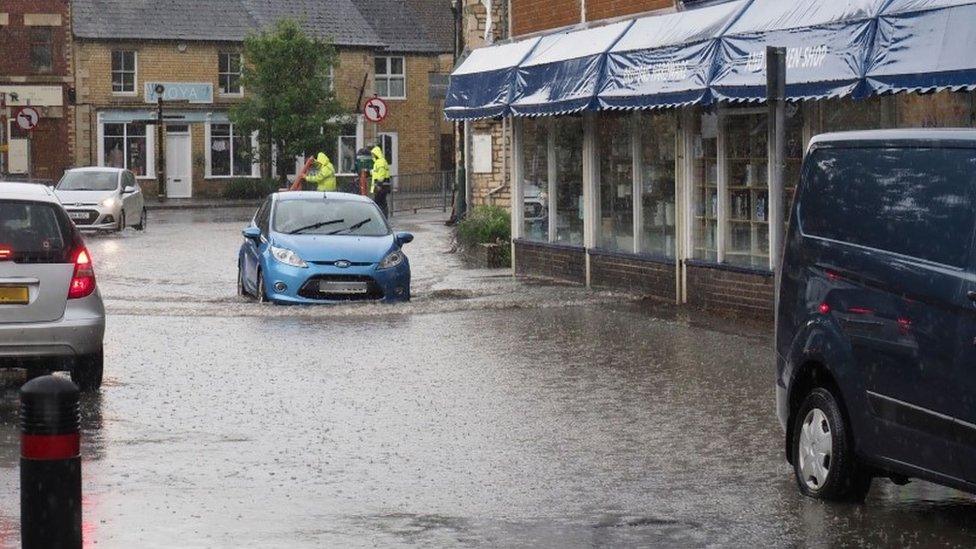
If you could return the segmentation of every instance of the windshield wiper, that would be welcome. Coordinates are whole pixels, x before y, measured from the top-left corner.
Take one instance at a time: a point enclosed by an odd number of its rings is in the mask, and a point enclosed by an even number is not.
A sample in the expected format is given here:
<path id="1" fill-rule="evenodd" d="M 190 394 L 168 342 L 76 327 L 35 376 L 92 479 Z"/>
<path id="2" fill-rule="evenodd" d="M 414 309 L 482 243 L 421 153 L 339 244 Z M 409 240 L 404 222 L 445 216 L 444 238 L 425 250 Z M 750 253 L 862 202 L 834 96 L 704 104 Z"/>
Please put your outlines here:
<path id="1" fill-rule="evenodd" d="M 334 235 L 344 231 L 352 231 L 357 229 L 373 221 L 371 218 L 369 218 L 364 220 L 345 228 L 341 229 L 328 233 L 330 235 Z"/>
<path id="2" fill-rule="evenodd" d="M 326 226 L 344 222 L 344 219 L 335 219 L 333 220 L 320 222 L 296 229 L 287 233 L 293 235 L 302 232 Z"/>

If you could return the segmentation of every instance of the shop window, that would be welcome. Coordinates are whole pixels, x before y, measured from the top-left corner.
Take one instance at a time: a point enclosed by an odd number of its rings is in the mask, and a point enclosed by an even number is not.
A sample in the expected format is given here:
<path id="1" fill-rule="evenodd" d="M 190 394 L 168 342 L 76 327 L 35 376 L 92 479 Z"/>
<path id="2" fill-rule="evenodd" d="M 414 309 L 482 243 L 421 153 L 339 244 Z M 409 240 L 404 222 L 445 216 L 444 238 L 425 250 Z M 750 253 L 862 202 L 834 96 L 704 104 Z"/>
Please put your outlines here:
<path id="1" fill-rule="evenodd" d="M 718 114 L 701 114 L 695 117 L 692 157 L 693 219 L 692 227 L 693 239 L 693 258 L 708 261 L 718 261 L 718 215 L 719 205 L 718 182 L 718 136 L 720 124 Z"/>
<path id="2" fill-rule="evenodd" d="M 406 99 L 405 80 L 405 57 L 395 57 L 377 56 L 375 59 L 375 91 L 377 95 L 384 98 L 399 99 Z"/>
<path id="3" fill-rule="evenodd" d="M 674 258 L 676 245 L 675 200 L 675 184 L 676 118 L 674 112 L 663 113 L 642 113 L 639 122 L 641 145 L 641 171 L 640 175 L 642 223 L 640 245 L 639 251 L 643 253 Z"/>
<path id="4" fill-rule="evenodd" d="M 763 114 L 735 114 L 728 115 L 726 124 L 727 200 L 727 212 L 725 261 L 730 264 L 763 268 L 768 268 L 769 241 L 769 211 L 767 146 L 768 134 L 767 117 Z"/>
<path id="5" fill-rule="evenodd" d="M 583 120 L 581 116 L 555 117 L 552 123 L 553 138 L 555 153 L 555 185 L 556 217 L 556 242 L 574 245 L 583 245 L 583 186 L 582 182 L 583 148 Z"/>
<path id="6" fill-rule="evenodd" d="M 148 157 L 149 153 L 147 141 L 147 125 L 143 123 L 113 123 L 103 125 L 103 166 L 128 169 L 137 176 L 144 177 L 149 174 L 148 168 L 151 164 Z"/>
<path id="7" fill-rule="evenodd" d="M 548 229 L 549 224 L 548 207 L 549 192 L 548 163 L 548 119 L 540 118 L 530 118 L 522 121 L 523 191 L 524 230 L 522 235 L 529 240 L 545 242 L 549 240 Z"/>
<path id="8" fill-rule="evenodd" d="M 210 124 L 210 141 L 209 145 L 210 157 L 209 176 L 214 177 L 250 177 L 253 173 L 253 166 L 251 158 L 252 144 L 252 136 L 236 133 L 233 124 Z"/>
<path id="9" fill-rule="evenodd" d="M 137 55 L 135 51 L 127 51 L 117 50 L 112 52 L 112 85 L 114 93 L 119 93 L 132 94 L 136 93 Z"/>
<path id="10" fill-rule="evenodd" d="M 243 93 L 241 82 L 242 72 L 242 54 L 234 52 L 224 52 L 219 54 L 218 80 L 219 86 L 219 93 L 227 95 L 239 95 Z"/>
<path id="11" fill-rule="evenodd" d="M 600 202 L 598 247 L 613 251 L 634 252 L 633 207 L 633 158 L 631 137 L 633 118 L 630 113 L 607 113 L 597 118 L 597 131 L 600 185 Z"/>
<path id="12" fill-rule="evenodd" d="M 33 27 L 30 32 L 30 60 L 32 70 L 36 73 L 50 73 L 53 69 L 53 30 L 49 27 Z"/>

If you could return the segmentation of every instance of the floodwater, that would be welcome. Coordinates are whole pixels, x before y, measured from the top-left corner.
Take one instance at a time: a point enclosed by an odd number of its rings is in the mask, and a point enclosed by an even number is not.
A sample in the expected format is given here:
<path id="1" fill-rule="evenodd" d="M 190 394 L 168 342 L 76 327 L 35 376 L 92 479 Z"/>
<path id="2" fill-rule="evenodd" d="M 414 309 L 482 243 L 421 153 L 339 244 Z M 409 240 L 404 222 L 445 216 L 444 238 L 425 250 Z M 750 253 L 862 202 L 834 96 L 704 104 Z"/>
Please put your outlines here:
<path id="1" fill-rule="evenodd" d="M 262 306 L 234 296 L 236 250 L 244 212 L 200 211 L 156 214 L 148 233 L 89 238 L 108 311 L 105 387 L 83 403 L 84 531 L 88 545 L 103 547 L 545 547 L 652 546 L 695 547 L 974 546 L 976 506 L 969 495 L 919 481 L 904 487 L 877 480 L 865 505 L 819 503 L 799 496 L 782 453 L 782 435 L 774 414 L 773 375 L 767 327 L 690 317 L 664 306 L 577 288 L 517 282 L 500 271 L 466 270 L 452 253 L 446 229 L 431 215 L 398 222 L 418 236 L 408 249 L 415 275 L 415 301 L 399 306 L 357 305 L 311 308 Z M 16 380 L 9 377 L 0 394 L 0 547 L 18 544 Z"/>

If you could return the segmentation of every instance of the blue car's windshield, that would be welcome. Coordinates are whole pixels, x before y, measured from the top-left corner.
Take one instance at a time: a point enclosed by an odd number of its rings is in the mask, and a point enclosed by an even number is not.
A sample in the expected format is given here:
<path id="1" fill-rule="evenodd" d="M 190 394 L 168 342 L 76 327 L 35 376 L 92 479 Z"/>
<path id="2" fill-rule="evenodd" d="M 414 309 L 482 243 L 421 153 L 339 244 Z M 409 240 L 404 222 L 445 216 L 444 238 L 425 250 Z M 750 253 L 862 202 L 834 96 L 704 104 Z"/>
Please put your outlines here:
<path id="1" fill-rule="evenodd" d="M 282 200 L 277 202 L 274 213 L 273 228 L 277 233 L 294 234 L 376 236 L 384 236 L 390 234 L 390 229 L 378 208 L 372 203 L 348 200 L 322 199 Z"/>

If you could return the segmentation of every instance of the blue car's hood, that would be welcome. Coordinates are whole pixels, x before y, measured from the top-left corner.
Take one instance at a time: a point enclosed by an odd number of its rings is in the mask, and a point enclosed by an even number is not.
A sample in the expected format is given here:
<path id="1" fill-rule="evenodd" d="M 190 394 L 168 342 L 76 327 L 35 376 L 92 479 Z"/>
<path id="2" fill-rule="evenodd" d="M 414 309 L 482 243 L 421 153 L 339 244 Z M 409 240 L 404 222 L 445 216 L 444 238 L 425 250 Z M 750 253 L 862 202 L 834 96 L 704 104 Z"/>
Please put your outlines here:
<path id="1" fill-rule="evenodd" d="M 380 237 L 337 235 L 287 235 L 275 232 L 272 237 L 272 244 L 276 246 L 290 249 L 298 254 L 304 260 L 314 262 L 330 262 L 340 260 L 346 260 L 358 263 L 378 263 L 393 249 L 395 240 L 392 234 Z"/>

